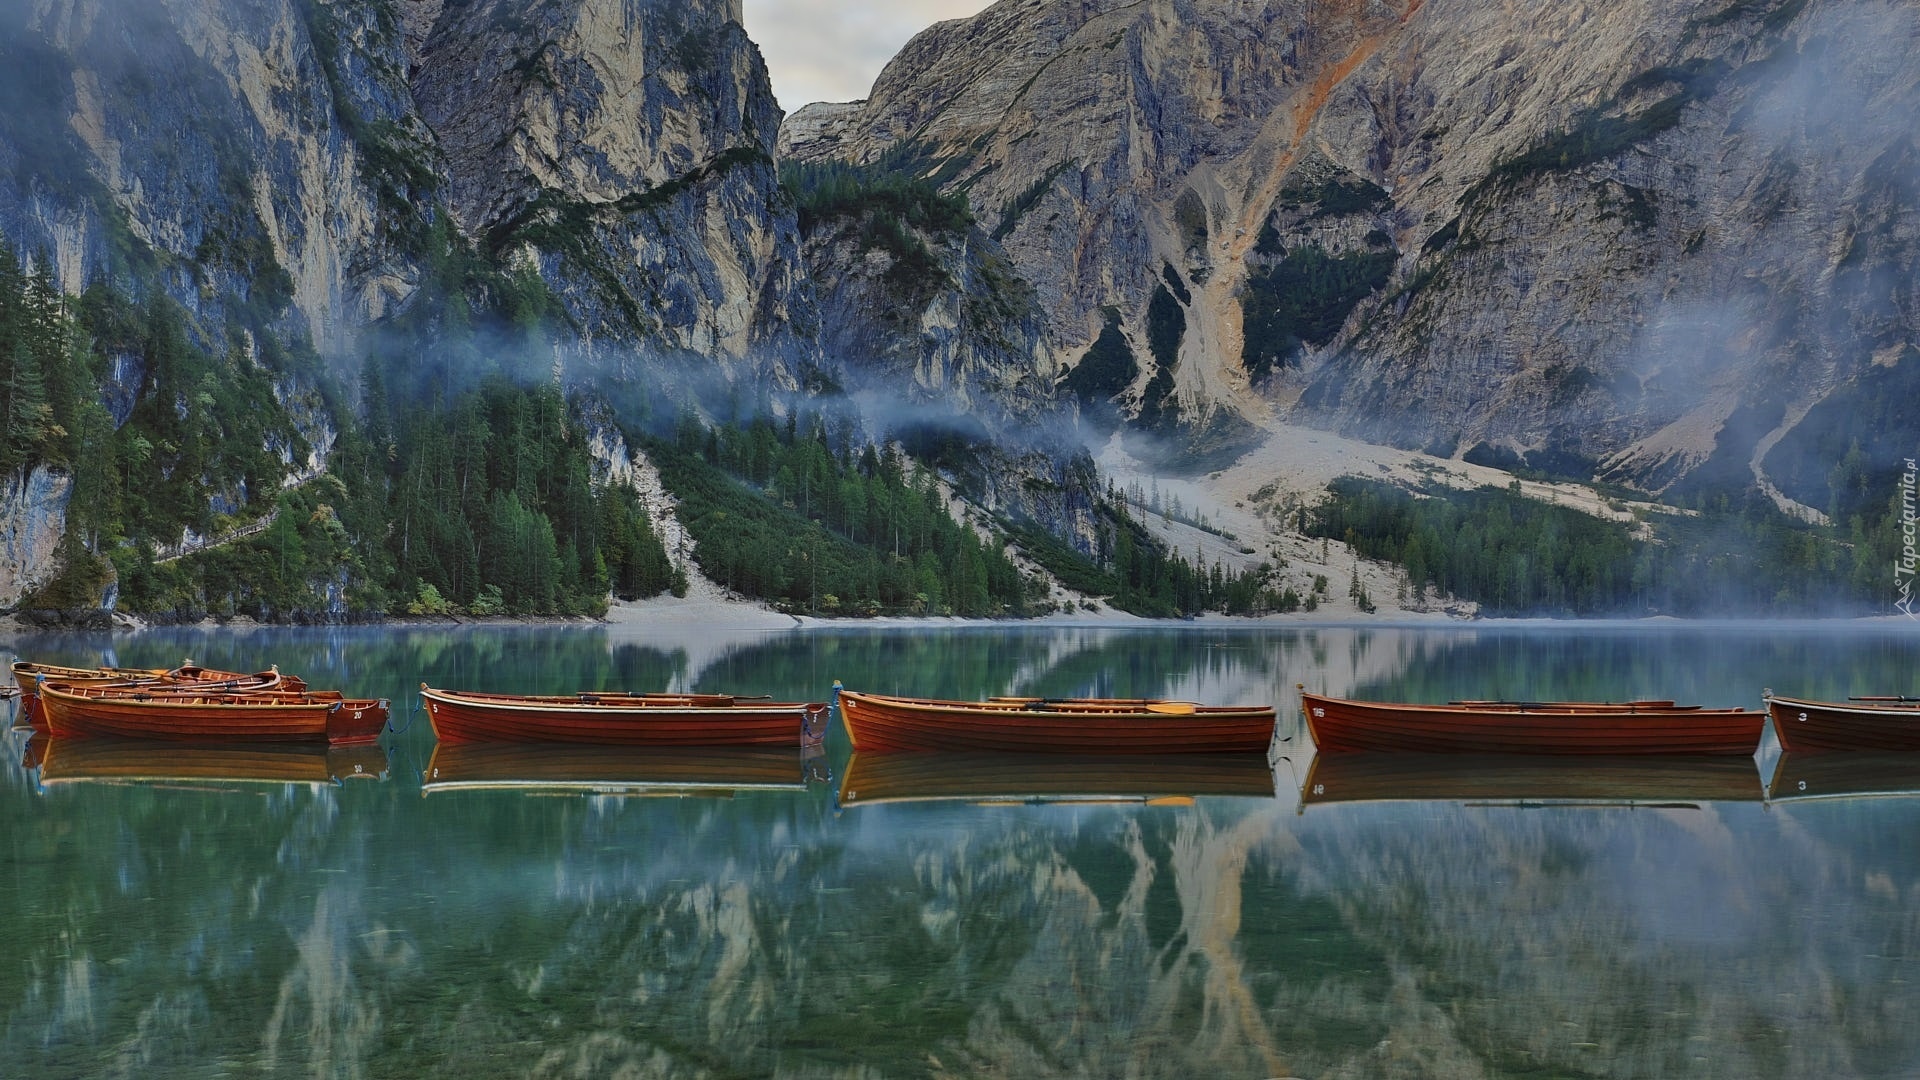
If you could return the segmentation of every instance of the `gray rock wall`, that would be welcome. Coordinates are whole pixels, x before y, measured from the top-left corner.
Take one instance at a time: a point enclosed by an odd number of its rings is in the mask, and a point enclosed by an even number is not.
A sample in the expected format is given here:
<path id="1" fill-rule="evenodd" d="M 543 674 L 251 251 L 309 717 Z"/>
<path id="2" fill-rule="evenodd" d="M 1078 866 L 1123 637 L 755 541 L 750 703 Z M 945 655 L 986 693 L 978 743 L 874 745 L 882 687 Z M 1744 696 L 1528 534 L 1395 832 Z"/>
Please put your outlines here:
<path id="1" fill-rule="evenodd" d="M 0 477 L 0 610 L 16 607 L 22 596 L 50 580 L 58 570 L 56 555 L 64 530 L 67 506 L 72 492 L 72 477 L 41 466 L 28 472 Z"/>

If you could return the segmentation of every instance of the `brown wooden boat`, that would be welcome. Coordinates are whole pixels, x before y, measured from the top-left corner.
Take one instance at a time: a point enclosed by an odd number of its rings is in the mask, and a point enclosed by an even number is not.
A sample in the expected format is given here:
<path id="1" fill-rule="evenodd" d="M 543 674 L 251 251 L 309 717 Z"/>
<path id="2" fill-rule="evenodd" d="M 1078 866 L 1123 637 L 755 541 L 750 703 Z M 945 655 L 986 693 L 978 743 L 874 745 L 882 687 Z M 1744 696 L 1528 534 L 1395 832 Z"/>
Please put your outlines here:
<path id="1" fill-rule="evenodd" d="M 1874 751 L 1893 752 L 1920 751 L 1920 699 L 1901 697 L 1857 697 L 1840 703 L 1777 696 L 1769 689 L 1762 692 L 1775 733 L 1785 751 Z"/>
<path id="2" fill-rule="evenodd" d="M 986 752 L 888 752 L 856 751 L 851 757 L 837 799 L 842 806 L 900 802 L 957 801 L 990 804 L 1129 802 L 1162 805 L 1191 804 L 1196 798 L 1226 796 L 1272 798 L 1275 793 L 1273 769 L 1264 752 L 1213 754 L 1091 756 Z"/>
<path id="3" fill-rule="evenodd" d="M 506 790 L 541 793 L 728 796 L 743 790 L 804 790 L 811 781 L 823 781 L 829 775 L 818 751 L 792 746 L 677 746 L 599 745 L 576 743 L 443 742 L 436 745 L 422 781 L 422 794 L 453 791 Z"/>
<path id="4" fill-rule="evenodd" d="M 47 743 L 40 767 L 41 786 L 83 782 L 170 784 L 243 784 L 328 783 L 356 779 L 385 779 L 388 774 L 387 751 L 376 743 L 341 745 L 313 742 L 202 743 L 124 739 L 67 739 L 54 737 Z"/>
<path id="5" fill-rule="evenodd" d="M 981 750 L 1034 753 L 1119 754 L 1231 753 L 1267 751 L 1274 733 L 1275 713 L 1271 706 L 1211 706 L 1156 699 L 991 698 L 985 701 L 951 701 L 852 692 L 835 686 L 842 719 L 857 751 L 939 750 Z"/>
<path id="6" fill-rule="evenodd" d="M 1372 751 L 1447 753 L 1567 754 L 1721 754 L 1751 756 L 1757 749 L 1765 720 L 1764 712 L 1671 705 L 1665 702 L 1583 703 L 1482 702 L 1467 704 L 1431 705 L 1354 701 L 1309 693 L 1302 688 L 1302 708 L 1311 736 L 1321 753 Z"/>
<path id="7" fill-rule="evenodd" d="M 38 685 L 41 679 L 71 686 L 178 688 L 209 692 L 284 690 L 302 691 L 307 688 L 304 681 L 295 676 L 284 675 L 275 667 L 265 672 L 243 673 L 204 668 L 189 661 L 174 669 L 78 668 L 15 660 L 10 667 L 23 702 L 16 723 L 42 730 L 46 725 L 38 701 Z"/>
<path id="8" fill-rule="evenodd" d="M 156 679 L 165 674 L 168 669 L 84 668 L 14 659 L 10 665 L 10 669 L 20 701 L 19 709 L 15 719 L 15 724 L 45 731 L 45 721 L 38 704 L 37 683 L 39 676 L 44 675 L 54 680 L 78 683 L 143 678 Z"/>
<path id="9" fill-rule="evenodd" d="M 1753 761 L 1730 755 L 1519 755 L 1392 753 L 1316 754 L 1301 790 L 1301 806 L 1348 802 L 1425 800 L 1465 802 L 1660 805 L 1760 801 L 1764 792 Z"/>
<path id="10" fill-rule="evenodd" d="M 778 702 L 730 695 L 603 692 L 539 696 L 434 689 L 422 682 L 420 691 L 424 707 L 438 739 L 443 742 L 485 741 L 698 746 L 743 745 L 800 745 L 820 742 L 830 717 L 825 703 Z"/>
<path id="11" fill-rule="evenodd" d="M 1768 787 L 1768 799 L 1775 802 L 1845 798 L 1909 797 L 1920 794 L 1920 752 L 1860 752 L 1788 751 L 1781 756 Z"/>
<path id="12" fill-rule="evenodd" d="M 342 743 L 375 741 L 388 720 L 389 704 L 385 699 L 348 699 L 336 691 L 271 691 L 217 692 L 178 687 L 79 686 L 42 681 L 39 694 L 51 733 L 58 738 L 110 737 L 176 740 L 323 740 Z"/>

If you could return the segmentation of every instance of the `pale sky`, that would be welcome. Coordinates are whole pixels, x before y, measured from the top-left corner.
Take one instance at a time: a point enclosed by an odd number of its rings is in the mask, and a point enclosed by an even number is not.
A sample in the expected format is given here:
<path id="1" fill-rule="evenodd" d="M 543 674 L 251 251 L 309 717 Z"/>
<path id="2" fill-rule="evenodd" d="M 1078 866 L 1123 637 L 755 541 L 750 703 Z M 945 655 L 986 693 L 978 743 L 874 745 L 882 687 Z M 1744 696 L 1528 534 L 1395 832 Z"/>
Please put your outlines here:
<path id="1" fill-rule="evenodd" d="M 750 37 L 759 45 L 768 67 L 774 92 L 782 108 L 789 113 L 815 101 L 843 101 L 864 98 L 882 67 L 914 34 L 939 21 L 971 15 L 989 6 L 990 0 L 744 0 L 744 25 Z"/>

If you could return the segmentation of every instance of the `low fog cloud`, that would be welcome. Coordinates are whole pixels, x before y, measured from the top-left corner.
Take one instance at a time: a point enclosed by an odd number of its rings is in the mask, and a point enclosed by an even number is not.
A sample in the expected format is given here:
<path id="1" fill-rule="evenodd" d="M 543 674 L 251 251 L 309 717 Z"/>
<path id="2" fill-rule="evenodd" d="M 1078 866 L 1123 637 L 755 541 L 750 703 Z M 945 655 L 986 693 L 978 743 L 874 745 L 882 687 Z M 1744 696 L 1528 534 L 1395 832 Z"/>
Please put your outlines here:
<path id="1" fill-rule="evenodd" d="M 846 101 L 865 98 L 878 72 L 911 37 L 937 22 L 971 15 L 989 6 L 987 0 L 745 0 L 745 29 L 762 50 L 779 104 L 789 113 L 815 101 Z"/>

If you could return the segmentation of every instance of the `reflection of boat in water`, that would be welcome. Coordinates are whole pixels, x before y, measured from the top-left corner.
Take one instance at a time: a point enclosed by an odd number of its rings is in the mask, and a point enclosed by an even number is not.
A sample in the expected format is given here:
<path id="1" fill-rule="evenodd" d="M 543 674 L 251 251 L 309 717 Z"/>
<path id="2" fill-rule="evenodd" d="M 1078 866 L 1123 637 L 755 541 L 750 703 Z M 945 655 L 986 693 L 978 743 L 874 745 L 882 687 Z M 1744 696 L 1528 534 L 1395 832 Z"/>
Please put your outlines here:
<path id="1" fill-rule="evenodd" d="M 1316 747 L 1323 753 L 1372 752 L 1621 755 L 1646 754 L 1724 754 L 1750 757 L 1757 750 L 1766 718 L 1763 712 L 1676 705 L 1668 700 L 1615 703 L 1551 702 L 1460 702 L 1438 705 L 1354 701 L 1309 693 L 1301 687 L 1302 709 Z"/>
<path id="2" fill-rule="evenodd" d="M 1420 800 L 1469 802 L 1650 805 L 1760 800 L 1764 794 L 1755 765 L 1750 759 L 1719 755 L 1648 755 L 1606 756 L 1365 753 L 1316 754 L 1301 792 L 1301 804 L 1373 801 Z"/>
<path id="3" fill-rule="evenodd" d="M 1860 797 L 1920 796 L 1920 752 L 1850 753 L 1790 751 L 1781 756 L 1768 787 L 1767 796 L 1770 801 Z"/>
<path id="4" fill-rule="evenodd" d="M 40 762 L 40 783 L 44 786 L 80 782 L 151 784 L 244 784 L 325 783 L 355 779 L 385 779 L 388 774 L 387 750 L 377 744 L 339 745 L 293 742 L 207 743 L 118 739 L 65 739 L 55 736 L 45 741 Z"/>
<path id="5" fill-rule="evenodd" d="M 1270 798 L 1275 794 L 1273 770 L 1264 753 L 1170 755 L 1162 758 L 1133 755 L 1091 757 L 1045 754 L 856 751 L 850 760 L 838 797 L 841 806 L 910 801 L 966 801 L 987 803 L 1074 802 L 1185 803 L 1197 797 L 1230 796 Z"/>
<path id="6" fill-rule="evenodd" d="M 1117 755 L 1264 752 L 1272 740 L 1276 716 L 1272 706 L 1215 706 L 1151 699 L 996 698 L 985 701 L 949 701 L 852 692 L 836 687 L 836 695 L 845 727 L 856 750 L 875 751 L 923 750 Z"/>
<path id="7" fill-rule="evenodd" d="M 435 689 L 422 682 L 419 694 L 440 743 L 468 742 L 574 743 L 607 745 L 696 746 L 741 745 L 796 746 L 821 740 L 829 719 L 825 703 L 785 702 L 726 694 L 587 692 L 571 695 L 521 695 Z"/>
<path id="8" fill-rule="evenodd" d="M 51 736 L 43 729 L 33 730 L 25 742 L 22 750 L 21 765 L 22 770 L 31 770 L 39 768 L 44 758 L 47 745 Z"/>
<path id="9" fill-rule="evenodd" d="M 645 795 L 725 795 L 749 790 L 803 790 L 812 782 L 824 782 L 831 777 L 821 753 L 797 747 L 728 746 L 678 747 L 476 742 L 437 744 L 422 781 L 423 794 L 452 791 L 509 790 L 532 792 Z"/>
<path id="10" fill-rule="evenodd" d="M 1814 750 L 1899 752 L 1920 750 L 1920 699 L 1900 697 L 1872 698 L 1851 698 L 1844 702 L 1828 702 L 1775 696 L 1770 689 L 1763 692 L 1777 737 L 1786 752 Z"/>

